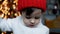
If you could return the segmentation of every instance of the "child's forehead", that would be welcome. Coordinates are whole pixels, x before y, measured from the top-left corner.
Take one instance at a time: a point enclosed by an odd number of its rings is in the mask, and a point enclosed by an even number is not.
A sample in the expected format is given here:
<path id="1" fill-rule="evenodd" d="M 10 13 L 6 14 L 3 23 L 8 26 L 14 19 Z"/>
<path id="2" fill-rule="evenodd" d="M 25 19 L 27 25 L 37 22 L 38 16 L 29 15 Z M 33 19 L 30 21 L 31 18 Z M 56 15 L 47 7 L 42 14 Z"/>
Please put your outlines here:
<path id="1" fill-rule="evenodd" d="M 35 11 L 38 12 L 42 12 L 42 10 L 40 9 L 34 9 L 34 13 Z"/>
<path id="2" fill-rule="evenodd" d="M 34 10 L 34 11 L 39 10 L 43 10 L 40 8 L 30 8 Z"/>
<path id="3" fill-rule="evenodd" d="M 36 10 L 30 15 L 33 16 L 40 16 L 41 14 L 41 10 Z"/>

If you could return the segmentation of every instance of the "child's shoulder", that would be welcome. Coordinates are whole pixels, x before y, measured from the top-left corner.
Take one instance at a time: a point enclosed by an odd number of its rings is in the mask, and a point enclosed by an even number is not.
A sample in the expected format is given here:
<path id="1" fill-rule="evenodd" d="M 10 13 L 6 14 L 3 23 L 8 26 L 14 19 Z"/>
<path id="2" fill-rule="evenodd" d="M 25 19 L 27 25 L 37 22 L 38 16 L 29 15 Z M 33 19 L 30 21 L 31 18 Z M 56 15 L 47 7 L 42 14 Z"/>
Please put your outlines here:
<path id="1" fill-rule="evenodd" d="M 13 19 L 12 18 L 12 23 L 22 22 L 21 21 L 21 16 L 19 16 L 17 17 Z"/>
<path id="2" fill-rule="evenodd" d="M 44 30 L 49 30 L 49 28 L 47 26 L 43 25 Z"/>

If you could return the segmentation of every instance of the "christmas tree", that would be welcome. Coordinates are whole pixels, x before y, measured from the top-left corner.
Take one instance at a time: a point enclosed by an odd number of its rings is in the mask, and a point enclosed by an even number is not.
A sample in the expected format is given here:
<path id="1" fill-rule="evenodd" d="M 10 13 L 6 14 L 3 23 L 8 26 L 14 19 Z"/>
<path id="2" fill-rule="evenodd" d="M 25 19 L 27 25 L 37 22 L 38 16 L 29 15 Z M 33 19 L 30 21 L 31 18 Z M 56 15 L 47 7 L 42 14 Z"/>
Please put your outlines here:
<path id="1" fill-rule="evenodd" d="M 2 17 L 3 18 L 13 18 L 20 15 L 18 13 L 17 11 L 16 13 L 17 9 L 16 11 L 17 3 L 18 0 L 0 0 L 0 12 L 2 12 L 2 14 L 0 14 Z M 12 15 L 11 16 L 11 14 L 12 14 Z"/>

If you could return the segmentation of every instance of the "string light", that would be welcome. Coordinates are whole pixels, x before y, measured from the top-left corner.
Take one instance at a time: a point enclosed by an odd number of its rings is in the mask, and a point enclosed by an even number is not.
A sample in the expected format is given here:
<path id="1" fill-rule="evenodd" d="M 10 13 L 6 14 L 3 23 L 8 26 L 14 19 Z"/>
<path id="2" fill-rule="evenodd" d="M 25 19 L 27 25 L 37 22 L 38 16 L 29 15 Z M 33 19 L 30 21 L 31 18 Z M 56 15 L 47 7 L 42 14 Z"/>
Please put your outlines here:
<path id="1" fill-rule="evenodd" d="M 0 2 L 2 2 L 2 3 L 0 4 L 0 11 L 2 11 L 3 13 L 2 16 L 0 16 L 0 17 L 4 17 L 7 18 L 7 15 L 10 15 L 10 13 L 9 12 L 11 9 L 12 11 L 16 9 L 16 6 L 19 5 L 17 3 L 18 0 L 14 0 L 14 1 L 13 0 L 0 0 Z M 16 11 L 16 14 L 14 16 L 18 16 Z M 4 16 L 3 14 L 5 14 Z M 20 15 L 20 13 L 19 14 Z M 3 1 L 3 2 L 2 1 Z M 11 8 L 12 7 L 12 8 Z"/>
<path id="2" fill-rule="evenodd" d="M 17 6 L 13 5 L 13 9 L 17 8 L 15 7 Z"/>

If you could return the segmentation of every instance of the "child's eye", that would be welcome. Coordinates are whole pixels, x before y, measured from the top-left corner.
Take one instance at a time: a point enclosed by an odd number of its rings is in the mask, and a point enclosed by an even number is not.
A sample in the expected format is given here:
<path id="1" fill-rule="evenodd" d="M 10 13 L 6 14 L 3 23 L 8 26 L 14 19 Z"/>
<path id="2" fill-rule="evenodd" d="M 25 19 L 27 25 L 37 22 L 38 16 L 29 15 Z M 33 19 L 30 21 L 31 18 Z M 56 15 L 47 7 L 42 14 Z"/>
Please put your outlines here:
<path id="1" fill-rule="evenodd" d="M 39 19 L 41 17 L 35 17 L 35 19 Z"/>
<path id="2" fill-rule="evenodd" d="M 27 19 L 31 19 L 31 17 L 26 17 Z"/>

